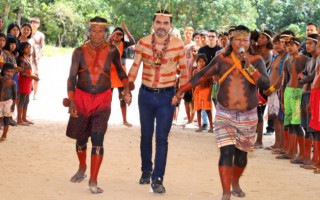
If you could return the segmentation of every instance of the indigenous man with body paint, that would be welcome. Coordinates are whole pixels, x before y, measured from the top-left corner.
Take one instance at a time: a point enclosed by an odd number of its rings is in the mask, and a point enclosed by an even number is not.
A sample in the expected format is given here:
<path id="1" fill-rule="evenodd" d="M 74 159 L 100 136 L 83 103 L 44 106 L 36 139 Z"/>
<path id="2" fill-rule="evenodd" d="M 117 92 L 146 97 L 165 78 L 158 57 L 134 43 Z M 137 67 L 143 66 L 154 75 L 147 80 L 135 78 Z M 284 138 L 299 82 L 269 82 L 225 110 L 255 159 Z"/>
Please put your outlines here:
<path id="1" fill-rule="evenodd" d="M 272 61 L 272 55 L 273 57 L 272 50 L 273 49 L 272 42 L 272 32 L 268 30 L 263 29 L 261 33 L 259 35 L 257 41 L 256 53 L 257 53 L 264 59 L 266 66 L 267 73 L 269 71 L 270 65 Z M 263 92 L 261 89 L 257 89 L 259 102 L 257 109 L 258 118 L 257 133 L 257 138 L 255 144 L 255 148 L 259 149 L 263 147 L 262 141 L 263 133 L 263 124 L 264 119 L 263 119 L 265 108 L 266 108 L 267 98 L 264 94 L 263 96 Z"/>
<path id="2" fill-rule="evenodd" d="M 142 84 L 139 90 L 138 102 L 139 106 L 141 130 L 141 141 L 140 145 L 142 164 L 142 175 L 140 180 L 140 184 L 150 184 L 150 175 L 152 180 L 151 188 L 154 193 L 164 193 L 165 189 L 163 185 L 163 180 L 166 164 L 168 148 L 168 135 L 171 129 L 174 111 L 175 107 L 171 105 L 171 100 L 175 93 L 176 75 L 178 69 L 180 72 L 180 84 L 185 84 L 188 79 L 188 71 L 186 67 L 185 52 L 183 41 L 175 37 L 170 37 L 169 32 L 172 27 L 172 14 L 164 9 L 161 9 L 155 13 L 152 23 L 155 33 L 142 38 L 137 45 L 135 59 L 128 76 L 129 78 L 130 87 L 134 87 L 134 82 L 137 76 L 141 62 L 143 62 Z M 152 161 L 152 140 L 155 129 L 156 145 L 154 168 Z M 154 125 L 156 120 L 156 128 Z"/>
<path id="3" fill-rule="evenodd" d="M 80 182 L 86 177 L 85 173 L 86 169 L 86 153 L 88 138 L 91 137 L 92 146 L 91 157 L 91 164 L 89 186 L 90 191 L 95 194 L 104 192 L 97 185 L 97 177 L 104 153 L 103 142 L 106 131 L 111 110 L 110 106 L 112 97 L 110 75 L 111 63 L 115 66 L 119 77 L 125 87 L 122 93 L 124 100 L 129 104 L 131 100 L 131 96 L 128 84 L 128 80 L 126 74 L 121 65 L 120 54 L 117 47 L 109 43 L 105 42 L 109 32 L 107 20 L 98 16 L 85 23 L 90 23 L 89 30 L 89 41 L 74 50 L 71 67 L 67 85 L 69 101 L 65 99 L 63 104 L 69 106 L 70 117 L 67 128 L 67 136 L 76 139 L 76 150 L 79 161 L 79 168 L 77 172 L 71 179 L 72 182 Z"/>
<path id="4" fill-rule="evenodd" d="M 319 53 L 319 49 L 317 48 L 318 42 L 318 34 L 310 34 L 307 38 L 306 43 L 306 47 L 307 53 L 311 55 L 311 59 L 307 63 L 305 69 L 298 75 L 299 83 L 303 84 L 303 88 L 301 107 L 301 126 L 304 130 L 305 134 L 305 146 L 302 159 L 298 161 L 301 163 L 312 164 L 315 164 L 310 160 L 312 144 L 312 138 L 316 138 L 315 131 L 314 129 L 310 127 L 311 114 L 307 112 L 307 107 L 310 101 L 310 96 L 311 86 L 314 79 L 317 65 L 317 61 Z"/>
<path id="5" fill-rule="evenodd" d="M 315 162 L 308 168 L 314 169 L 314 173 L 319 174 L 320 174 L 320 62 L 318 59 L 318 64 L 316 70 L 315 77 L 311 86 L 310 98 L 310 102 L 308 106 L 308 112 L 312 114 L 311 115 L 310 128 L 313 128 L 315 131 L 315 137 L 313 145 L 313 150 L 314 158 L 316 155 L 316 157 L 313 161 Z M 320 36 L 318 39 L 318 48 L 320 51 Z"/>
<path id="6" fill-rule="evenodd" d="M 304 148 L 304 134 L 302 128 L 300 127 L 301 119 L 301 107 L 302 91 L 303 83 L 299 82 L 298 75 L 300 73 L 304 70 L 309 58 L 300 54 L 298 50 L 301 46 L 300 39 L 296 37 L 289 37 L 286 42 L 287 50 L 291 57 L 284 64 L 282 92 L 281 95 L 281 105 L 284 111 L 284 125 L 288 127 L 289 133 L 289 140 L 288 138 L 289 148 L 287 154 L 275 157 L 278 159 L 292 159 L 290 163 L 298 163 L 302 160 L 303 156 Z M 296 153 L 298 152 L 297 147 L 297 139 L 299 144 L 299 153 L 297 156 Z"/>
<path id="7" fill-rule="evenodd" d="M 287 52 L 285 44 L 280 41 L 282 35 L 278 35 L 273 38 L 273 45 L 274 49 L 277 53 L 275 57 L 270 66 L 270 76 L 269 74 L 270 81 L 270 85 L 269 89 L 265 90 L 264 93 L 268 98 L 268 119 L 273 120 L 274 124 L 275 132 L 275 144 L 269 147 L 264 148 L 267 150 L 273 150 L 273 153 L 281 153 L 280 149 L 284 147 L 284 129 L 283 120 L 281 117 L 283 113 L 280 106 L 280 91 L 282 80 L 282 71 L 284 63 L 289 56 Z"/>
<path id="8" fill-rule="evenodd" d="M 282 86 L 283 73 L 284 69 L 284 64 L 287 60 L 291 58 L 290 54 L 289 54 L 287 49 L 286 42 L 289 38 L 295 36 L 295 34 L 290 30 L 284 30 L 280 35 L 280 39 L 281 49 L 286 49 L 284 50 L 287 54 L 287 56 L 282 56 L 283 60 L 281 61 L 280 62 L 279 68 L 281 68 L 281 74 L 276 81 L 272 80 L 270 81 L 271 83 L 271 87 L 267 90 L 265 92 L 266 96 L 270 95 L 272 90 L 273 90 L 272 86 L 274 86 L 276 91 L 276 88 L 279 88 L 280 108 L 278 114 L 278 118 L 280 121 L 280 123 L 284 123 L 284 114 L 283 109 L 281 102 L 282 95 L 281 97 L 282 92 L 284 89 Z M 289 150 L 289 133 L 288 126 L 284 125 L 282 127 L 280 138 L 281 142 L 279 143 L 281 144 L 280 151 L 275 149 L 271 152 L 274 154 L 284 154 L 288 152 Z M 271 112 L 270 107 L 274 107 L 272 105 L 273 99 L 270 99 L 271 104 L 269 105 L 269 109 L 271 113 L 277 113 L 275 111 Z M 285 55 L 284 52 L 281 54 Z M 270 76 L 272 75 L 274 74 L 270 74 Z M 281 64 L 282 61 L 282 66 Z"/>
<path id="9" fill-rule="evenodd" d="M 258 99 L 256 89 L 259 87 L 265 90 L 269 87 L 269 79 L 267 75 L 264 62 L 261 56 L 252 54 L 250 46 L 250 30 L 246 27 L 241 25 L 236 27 L 231 36 L 230 46 L 224 54 L 220 54 L 213 59 L 209 65 L 202 70 L 186 84 L 181 87 L 172 100 L 173 105 L 179 101 L 182 92 L 186 91 L 197 85 L 202 81 L 212 76 L 218 75 L 220 85 L 217 96 L 217 100 L 216 115 L 214 125 L 214 131 L 216 134 L 218 146 L 220 149 L 219 171 L 223 190 L 222 200 L 231 199 L 231 194 L 238 197 L 244 197 L 245 195 L 239 184 L 239 180 L 247 164 L 247 152 L 252 151 L 255 139 L 256 126 L 258 121 L 256 108 L 258 103 Z M 245 53 L 240 53 L 243 49 Z M 233 191 L 230 190 L 232 184 Z"/>

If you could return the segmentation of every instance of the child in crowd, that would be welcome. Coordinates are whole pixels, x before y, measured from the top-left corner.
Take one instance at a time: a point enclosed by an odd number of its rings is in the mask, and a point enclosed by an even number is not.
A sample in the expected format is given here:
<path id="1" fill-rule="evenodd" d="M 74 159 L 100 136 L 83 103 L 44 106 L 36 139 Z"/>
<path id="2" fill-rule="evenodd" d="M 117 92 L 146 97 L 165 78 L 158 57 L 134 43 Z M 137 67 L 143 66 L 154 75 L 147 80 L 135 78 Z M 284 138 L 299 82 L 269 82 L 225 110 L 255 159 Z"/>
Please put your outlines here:
<path id="1" fill-rule="evenodd" d="M 187 116 L 188 121 L 186 125 L 189 124 L 193 127 L 194 113 L 195 115 L 194 110 L 193 93 L 193 90 L 191 89 L 187 91 L 186 91 L 183 98 L 184 100 L 185 109 Z M 194 44 L 189 47 L 190 49 L 191 54 L 190 59 L 187 60 L 187 65 L 189 72 L 189 76 L 191 79 L 194 70 L 197 68 L 197 63 L 196 61 L 199 48 L 199 47 Z"/>
<path id="2" fill-rule="evenodd" d="M 9 126 L 9 118 L 14 110 L 16 99 L 17 99 L 16 88 L 15 82 L 12 79 L 15 72 L 15 69 L 13 64 L 9 63 L 5 63 L 1 71 L 0 82 L 0 117 L 3 117 L 4 128 L 2 137 L 0 138 L 0 142 L 5 141 Z"/>
<path id="3" fill-rule="evenodd" d="M 10 34 L 8 35 L 7 36 L 6 43 L 4 48 L 5 52 L 7 55 L 7 62 L 11 63 L 14 65 L 15 69 L 15 73 L 12 79 L 16 84 L 16 88 L 18 94 L 19 88 L 18 83 L 19 73 L 21 70 L 21 68 L 17 66 L 16 58 L 18 57 L 17 46 L 17 41 L 16 37 Z M 15 126 L 16 124 L 16 122 L 10 116 L 10 119 L 9 124 Z"/>
<path id="4" fill-rule="evenodd" d="M 4 64 L 6 60 L 7 54 L 6 55 L 3 49 L 6 43 L 6 35 L 4 33 L 0 33 L 0 69 L 2 69 L 2 67 Z"/>
<path id="5" fill-rule="evenodd" d="M 212 77 L 200 83 L 195 89 L 193 94 L 194 102 L 194 110 L 197 111 L 197 119 L 199 127 L 200 128 L 195 131 L 198 132 L 202 132 L 201 121 L 201 113 L 202 109 L 205 110 L 208 116 L 209 121 L 210 125 L 210 128 L 208 132 L 213 133 L 212 114 L 212 110 L 211 91 L 213 83 Z M 199 69 L 195 69 L 193 73 L 193 76 L 199 72 L 201 70 L 208 64 L 207 61 L 205 54 L 198 53 L 196 61 Z"/>
<path id="6" fill-rule="evenodd" d="M 38 77 L 33 75 L 32 70 L 32 65 L 30 60 L 31 50 L 31 45 L 27 42 L 22 42 L 20 45 L 20 56 L 18 60 L 18 65 L 24 70 L 20 73 L 19 84 L 19 95 L 18 116 L 18 120 L 17 124 L 20 125 L 28 126 L 29 125 L 34 123 L 26 119 L 29 100 L 29 96 L 32 90 L 33 80 L 38 81 L 40 81 Z"/>

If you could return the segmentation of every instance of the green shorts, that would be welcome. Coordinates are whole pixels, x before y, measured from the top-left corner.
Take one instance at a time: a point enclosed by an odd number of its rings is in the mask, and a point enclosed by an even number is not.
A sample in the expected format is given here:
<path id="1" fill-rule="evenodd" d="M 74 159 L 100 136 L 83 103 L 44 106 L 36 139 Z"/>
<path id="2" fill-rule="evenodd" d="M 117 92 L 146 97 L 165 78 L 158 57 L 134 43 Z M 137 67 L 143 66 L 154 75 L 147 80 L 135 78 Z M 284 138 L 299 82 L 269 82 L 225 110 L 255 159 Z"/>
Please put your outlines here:
<path id="1" fill-rule="evenodd" d="M 301 118 L 301 105 L 302 93 L 302 89 L 300 88 L 294 88 L 286 87 L 284 94 L 284 108 L 285 112 L 284 121 L 284 125 L 296 125 L 300 124 Z"/>

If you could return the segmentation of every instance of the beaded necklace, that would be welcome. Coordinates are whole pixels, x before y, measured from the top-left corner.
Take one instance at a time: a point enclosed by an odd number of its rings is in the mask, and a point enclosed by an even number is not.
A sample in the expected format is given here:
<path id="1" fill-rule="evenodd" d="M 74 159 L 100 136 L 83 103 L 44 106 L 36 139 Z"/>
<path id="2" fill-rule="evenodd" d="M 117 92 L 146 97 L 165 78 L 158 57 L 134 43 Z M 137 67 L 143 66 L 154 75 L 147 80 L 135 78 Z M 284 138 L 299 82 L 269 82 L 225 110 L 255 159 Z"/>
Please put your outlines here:
<path id="1" fill-rule="evenodd" d="M 155 36 L 153 33 L 152 38 L 152 42 L 151 40 L 152 45 L 153 57 L 154 62 L 153 67 L 157 69 L 159 69 L 159 67 L 160 67 L 162 63 L 162 59 L 163 59 L 167 51 L 168 46 L 170 38 L 170 35 L 168 35 L 168 37 L 165 41 L 164 47 L 162 48 L 160 52 L 157 52 L 155 48 L 156 43 L 155 40 Z"/>
<path id="2" fill-rule="evenodd" d="M 32 74 L 32 67 L 31 69 L 32 65 L 30 61 L 29 58 L 28 58 L 25 56 L 23 56 L 29 65 L 29 71 L 31 76 Z"/>

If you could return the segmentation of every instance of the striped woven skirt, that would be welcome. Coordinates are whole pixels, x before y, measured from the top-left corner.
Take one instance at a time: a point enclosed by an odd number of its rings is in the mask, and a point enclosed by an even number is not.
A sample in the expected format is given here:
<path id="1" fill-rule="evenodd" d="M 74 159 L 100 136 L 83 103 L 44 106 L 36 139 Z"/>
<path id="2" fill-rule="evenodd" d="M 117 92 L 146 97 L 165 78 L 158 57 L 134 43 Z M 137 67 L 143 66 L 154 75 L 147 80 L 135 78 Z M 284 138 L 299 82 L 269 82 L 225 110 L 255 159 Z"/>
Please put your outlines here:
<path id="1" fill-rule="evenodd" d="M 257 108 L 248 111 L 230 110 L 224 107 L 218 103 L 216 109 L 216 114 L 214 124 L 214 131 L 216 135 L 218 146 L 219 148 L 225 146 L 230 145 L 234 145 L 240 150 L 248 152 L 253 150 L 256 134 L 256 130 L 258 121 L 257 112 Z"/>

